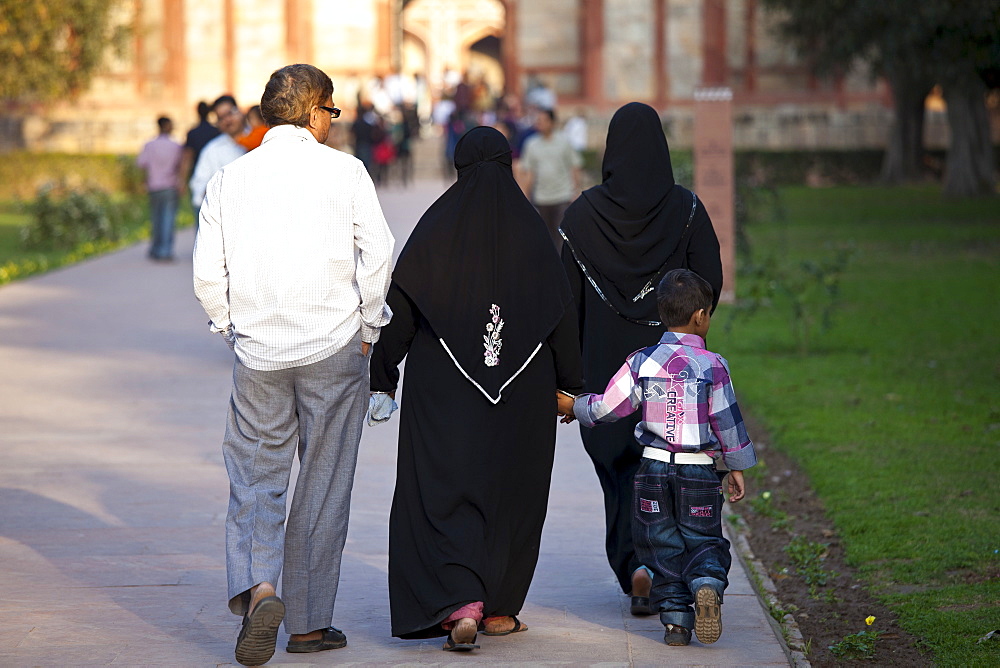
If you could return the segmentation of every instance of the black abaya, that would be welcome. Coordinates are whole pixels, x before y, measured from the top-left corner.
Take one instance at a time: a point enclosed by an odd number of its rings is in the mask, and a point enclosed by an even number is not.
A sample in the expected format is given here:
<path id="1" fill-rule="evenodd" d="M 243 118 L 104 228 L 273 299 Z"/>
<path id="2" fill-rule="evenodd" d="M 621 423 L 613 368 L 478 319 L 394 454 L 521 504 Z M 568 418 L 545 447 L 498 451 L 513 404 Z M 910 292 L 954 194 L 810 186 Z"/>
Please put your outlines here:
<path id="1" fill-rule="evenodd" d="M 371 370 L 372 390 L 393 391 L 398 380 L 397 364 L 406 356 L 406 379 L 401 397 L 400 428 L 395 492 L 390 516 L 389 579 L 392 635 L 408 639 L 447 635 L 439 624 L 460 605 L 482 600 L 487 617 L 519 614 L 534 572 L 547 505 L 556 430 L 555 389 L 580 390 L 577 330 L 573 312 L 568 311 L 536 355 L 505 392 L 505 400 L 494 405 L 462 375 L 412 301 L 393 283 L 387 299 L 394 315 L 374 348 Z"/>
<path id="2" fill-rule="evenodd" d="M 669 270 L 684 266 L 709 281 L 717 304 L 722 285 L 722 271 L 718 240 L 703 204 L 688 191 L 674 183 L 667 144 L 656 112 L 645 104 L 632 103 L 617 111 L 611 123 L 603 166 L 603 183 L 589 190 L 568 209 L 561 227 L 566 241 L 561 254 L 578 312 L 582 351 L 585 392 L 600 393 L 630 353 L 656 343 L 667 328 L 659 323 L 655 294 L 656 282 Z M 634 430 L 641 416 L 637 415 L 591 429 L 581 428 L 581 435 L 604 492 L 606 519 L 606 550 L 608 559 L 624 593 L 631 592 L 631 574 L 641 565 L 636 558 L 631 533 L 633 477 L 640 463 L 643 448 L 635 441 Z"/>
<path id="3" fill-rule="evenodd" d="M 510 146 L 498 131 L 480 127 L 465 134 L 455 151 L 459 180 L 432 205 L 417 224 L 398 260 L 387 300 L 394 315 L 375 346 L 371 366 L 371 389 L 382 392 L 396 389 L 399 362 L 407 358 L 406 383 L 402 393 L 396 487 L 390 516 L 389 587 L 393 636 L 409 638 L 445 635 L 439 624 L 464 604 L 483 601 L 485 616 L 510 616 L 519 613 L 534 572 L 547 503 L 555 441 L 557 388 L 573 393 L 581 388 L 578 332 L 569 283 L 542 221 L 512 178 Z"/>

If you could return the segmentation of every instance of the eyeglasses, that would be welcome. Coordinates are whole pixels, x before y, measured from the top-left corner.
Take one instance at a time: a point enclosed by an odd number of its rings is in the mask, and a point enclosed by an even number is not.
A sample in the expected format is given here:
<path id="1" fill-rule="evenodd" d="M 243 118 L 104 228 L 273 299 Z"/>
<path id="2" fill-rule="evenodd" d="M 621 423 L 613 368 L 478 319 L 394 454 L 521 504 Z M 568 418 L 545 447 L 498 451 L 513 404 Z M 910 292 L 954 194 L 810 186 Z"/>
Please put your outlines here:
<path id="1" fill-rule="evenodd" d="M 341 109 L 335 107 L 331 107 L 319 105 L 318 106 L 319 109 L 326 111 L 330 113 L 332 119 L 336 119 L 340 117 L 341 113 Z"/>

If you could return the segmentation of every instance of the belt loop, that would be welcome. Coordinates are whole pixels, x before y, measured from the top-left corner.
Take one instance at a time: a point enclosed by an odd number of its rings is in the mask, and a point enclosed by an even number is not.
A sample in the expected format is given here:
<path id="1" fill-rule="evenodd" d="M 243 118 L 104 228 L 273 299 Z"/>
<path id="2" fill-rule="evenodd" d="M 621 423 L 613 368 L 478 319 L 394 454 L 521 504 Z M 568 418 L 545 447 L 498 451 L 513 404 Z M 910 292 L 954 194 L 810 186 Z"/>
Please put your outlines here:
<path id="1" fill-rule="evenodd" d="M 673 451 L 670 451 L 669 464 L 668 474 L 673 475 L 676 473 L 675 454 L 677 454 Z"/>

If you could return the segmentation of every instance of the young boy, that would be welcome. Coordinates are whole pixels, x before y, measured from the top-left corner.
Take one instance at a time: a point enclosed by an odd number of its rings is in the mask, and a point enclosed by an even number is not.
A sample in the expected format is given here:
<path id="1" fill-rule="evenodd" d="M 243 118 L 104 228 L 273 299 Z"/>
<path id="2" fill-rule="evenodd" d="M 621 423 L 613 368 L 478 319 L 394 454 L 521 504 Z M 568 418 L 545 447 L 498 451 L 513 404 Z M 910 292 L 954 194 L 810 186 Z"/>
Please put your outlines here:
<path id="1" fill-rule="evenodd" d="M 642 407 L 642 419 L 635 431 L 636 439 L 645 446 L 642 462 L 635 476 L 632 529 L 637 557 L 654 572 L 650 601 L 666 628 L 665 641 L 668 645 L 689 645 L 692 627 L 703 644 L 713 643 L 722 635 L 721 606 L 731 560 L 728 541 L 721 534 L 722 472 L 717 472 L 715 463 L 720 457 L 730 471 L 728 484 L 729 500 L 736 503 L 746 495 L 742 471 L 756 464 L 755 450 L 747 434 L 733 393 L 726 359 L 706 349 L 704 339 L 709 329 L 713 294 L 709 283 L 688 269 L 668 271 L 657 288 L 658 313 L 668 329 L 657 345 L 634 352 L 610 381 L 604 395 L 584 394 L 575 399 L 572 410 L 583 426 L 614 422 Z"/>

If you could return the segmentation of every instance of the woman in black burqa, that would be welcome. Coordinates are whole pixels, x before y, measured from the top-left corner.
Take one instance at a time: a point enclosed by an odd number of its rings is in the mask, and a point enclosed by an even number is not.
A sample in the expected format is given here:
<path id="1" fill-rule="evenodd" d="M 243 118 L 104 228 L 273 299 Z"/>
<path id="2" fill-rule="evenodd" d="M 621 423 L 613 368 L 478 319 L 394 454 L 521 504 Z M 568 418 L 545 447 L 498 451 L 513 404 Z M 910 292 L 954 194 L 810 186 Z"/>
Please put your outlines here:
<path id="1" fill-rule="evenodd" d="M 542 221 L 512 178 L 510 145 L 498 131 L 480 126 L 466 133 L 455 149 L 458 181 L 431 206 L 416 225 L 396 265 L 387 299 L 394 315 L 374 348 L 371 369 L 371 390 L 393 393 L 399 378 L 398 364 L 406 357 L 406 371 L 401 403 L 396 485 L 389 525 L 389 582 L 392 634 L 403 639 L 450 635 L 444 649 L 473 649 L 477 627 L 494 636 L 526 629 L 514 616 L 521 610 L 536 564 L 550 483 L 556 427 L 557 389 L 575 394 L 581 387 L 578 332 L 569 284 Z"/>
<path id="2" fill-rule="evenodd" d="M 585 392 L 602 393 L 624 358 L 636 350 L 655 344 L 666 328 L 659 320 L 654 290 L 665 272 L 683 266 L 709 281 L 714 293 L 713 310 L 718 301 L 723 279 L 718 240 L 704 206 L 693 193 L 674 182 L 669 150 L 657 112 L 645 104 L 631 103 L 619 108 L 610 122 L 602 168 L 603 183 L 583 192 L 566 212 L 560 229 L 565 241 L 561 254 L 577 308 L 581 336 Z M 604 493 L 606 516 L 606 552 L 624 593 L 632 592 L 632 614 L 650 614 L 648 594 L 651 583 L 648 571 L 637 561 L 632 540 L 632 482 L 643 452 L 633 435 L 640 416 L 636 416 L 598 429 L 580 429 L 586 450 L 592 459 Z"/>

